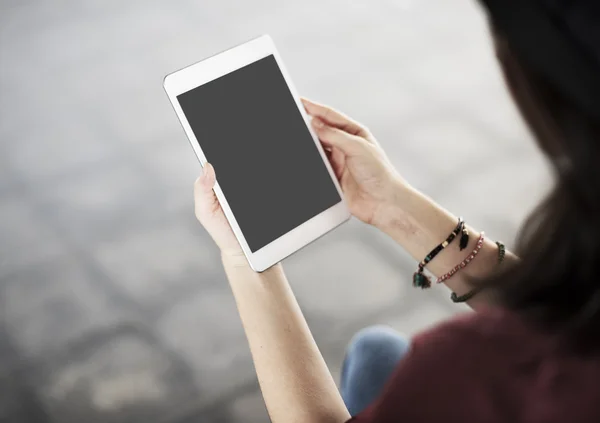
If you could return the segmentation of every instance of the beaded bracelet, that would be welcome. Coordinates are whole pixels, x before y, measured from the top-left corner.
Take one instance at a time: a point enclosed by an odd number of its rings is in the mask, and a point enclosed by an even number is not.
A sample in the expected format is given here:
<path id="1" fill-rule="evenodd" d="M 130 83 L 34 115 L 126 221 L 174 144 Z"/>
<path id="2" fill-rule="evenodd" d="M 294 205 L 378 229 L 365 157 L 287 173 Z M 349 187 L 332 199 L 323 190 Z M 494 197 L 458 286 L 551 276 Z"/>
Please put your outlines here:
<path id="1" fill-rule="evenodd" d="M 498 246 L 498 259 L 497 264 L 499 265 L 503 262 L 505 257 L 506 251 L 505 245 L 501 242 L 500 241 L 496 241 L 496 245 Z"/>
<path id="2" fill-rule="evenodd" d="M 443 282 L 451 278 L 455 274 L 469 265 L 471 261 L 475 258 L 481 249 L 485 238 L 484 232 L 481 232 L 480 236 L 477 242 L 475 249 L 460 263 L 453 268 L 447 273 L 443 275 L 437 279 L 437 283 Z"/>
<path id="3" fill-rule="evenodd" d="M 469 234 L 463 219 L 460 216 L 456 227 L 447 238 L 447 239 L 437 246 L 418 264 L 418 268 L 413 277 L 413 286 L 422 288 L 423 289 L 431 287 L 431 279 L 423 273 L 425 266 L 432 260 L 445 248 L 453 241 L 458 234 L 462 232 L 459 247 L 461 251 L 468 246 Z"/>
<path id="4" fill-rule="evenodd" d="M 453 292 L 452 293 L 450 299 L 455 303 L 463 303 L 468 301 L 481 291 L 482 288 L 476 288 L 460 296 Z"/>
<path id="5" fill-rule="evenodd" d="M 483 285 L 475 288 L 468 292 L 460 296 L 453 292 L 452 293 L 450 299 L 455 303 L 462 303 L 467 301 L 474 297 L 478 293 L 483 289 Z M 498 246 L 498 256 L 497 265 L 500 265 L 504 260 L 506 252 L 505 246 L 502 242 L 496 241 L 496 245 Z"/>

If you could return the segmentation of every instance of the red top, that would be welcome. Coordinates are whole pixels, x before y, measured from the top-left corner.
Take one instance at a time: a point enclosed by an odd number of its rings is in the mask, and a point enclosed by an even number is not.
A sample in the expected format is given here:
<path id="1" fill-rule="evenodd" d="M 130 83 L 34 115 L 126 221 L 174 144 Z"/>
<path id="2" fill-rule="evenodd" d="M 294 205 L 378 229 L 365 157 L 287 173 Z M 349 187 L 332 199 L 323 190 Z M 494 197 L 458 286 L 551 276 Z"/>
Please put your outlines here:
<path id="1" fill-rule="evenodd" d="M 414 337 L 411 349 L 399 364 L 380 398 L 361 414 L 353 419 L 351 423 L 439 423 L 470 422 L 501 423 L 539 422 L 550 423 L 600 423 L 600 355 L 589 358 L 559 352 L 555 338 L 541 333 L 513 314 L 498 310 L 487 311 L 467 314 Z"/>

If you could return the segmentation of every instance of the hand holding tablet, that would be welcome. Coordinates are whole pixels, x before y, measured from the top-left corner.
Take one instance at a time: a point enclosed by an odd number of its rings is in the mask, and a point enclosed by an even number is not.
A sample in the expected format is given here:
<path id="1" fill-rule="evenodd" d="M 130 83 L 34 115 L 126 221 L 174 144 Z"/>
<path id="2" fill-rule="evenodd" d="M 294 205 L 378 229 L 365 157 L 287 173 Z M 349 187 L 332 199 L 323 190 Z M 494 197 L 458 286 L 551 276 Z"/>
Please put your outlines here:
<path id="1" fill-rule="evenodd" d="M 275 49 L 269 37 L 264 36 L 169 75 L 165 78 L 164 87 L 201 164 L 210 162 L 216 171 L 216 181 L 213 188 L 233 233 L 252 268 L 257 271 L 264 270 L 301 248 L 348 219 L 350 215 L 337 180 L 321 145 L 308 123 L 308 118 Z M 213 169 L 209 169 L 206 174 L 209 185 Z"/>

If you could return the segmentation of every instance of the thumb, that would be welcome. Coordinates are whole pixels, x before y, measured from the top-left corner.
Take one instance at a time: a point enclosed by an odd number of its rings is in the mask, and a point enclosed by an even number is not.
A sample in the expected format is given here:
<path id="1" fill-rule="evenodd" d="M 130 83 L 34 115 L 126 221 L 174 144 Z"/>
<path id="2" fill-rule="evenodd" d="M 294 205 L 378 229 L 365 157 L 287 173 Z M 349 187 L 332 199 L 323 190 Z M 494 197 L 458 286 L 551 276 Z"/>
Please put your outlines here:
<path id="1" fill-rule="evenodd" d="M 194 192 L 196 211 L 199 212 L 210 210 L 214 210 L 218 201 L 213 191 L 216 180 L 214 168 L 210 163 L 206 163 L 203 167 L 202 175 L 197 179 L 194 185 Z"/>
<path id="2" fill-rule="evenodd" d="M 329 125 L 319 118 L 313 118 L 312 125 L 322 143 L 331 147 L 336 147 L 346 155 L 351 156 L 360 154 L 363 145 L 366 141 L 360 137 L 349 133 Z"/>
<path id="3" fill-rule="evenodd" d="M 208 162 L 203 166 L 203 170 L 202 174 L 198 179 L 199 184 L 198 188 L 202 191 L 211 191 L 216 181 L 216 177 L 214 167 Z"/>

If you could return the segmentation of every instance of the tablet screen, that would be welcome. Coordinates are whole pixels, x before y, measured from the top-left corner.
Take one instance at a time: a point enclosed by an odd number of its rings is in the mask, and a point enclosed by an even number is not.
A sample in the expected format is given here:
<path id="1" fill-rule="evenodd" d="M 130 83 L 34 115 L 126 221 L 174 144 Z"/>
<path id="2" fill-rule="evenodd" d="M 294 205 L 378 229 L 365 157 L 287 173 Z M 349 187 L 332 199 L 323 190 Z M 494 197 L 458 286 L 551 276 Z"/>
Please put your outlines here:
<path id="1" fill-rule="evenodd" d="M 176 97 L 207 159 L 214 166 L 219 184 L 252 252 L 256 251 L 341 201 L 340 197 L 294 100 L 274 57 L 271 55 Z"/>

